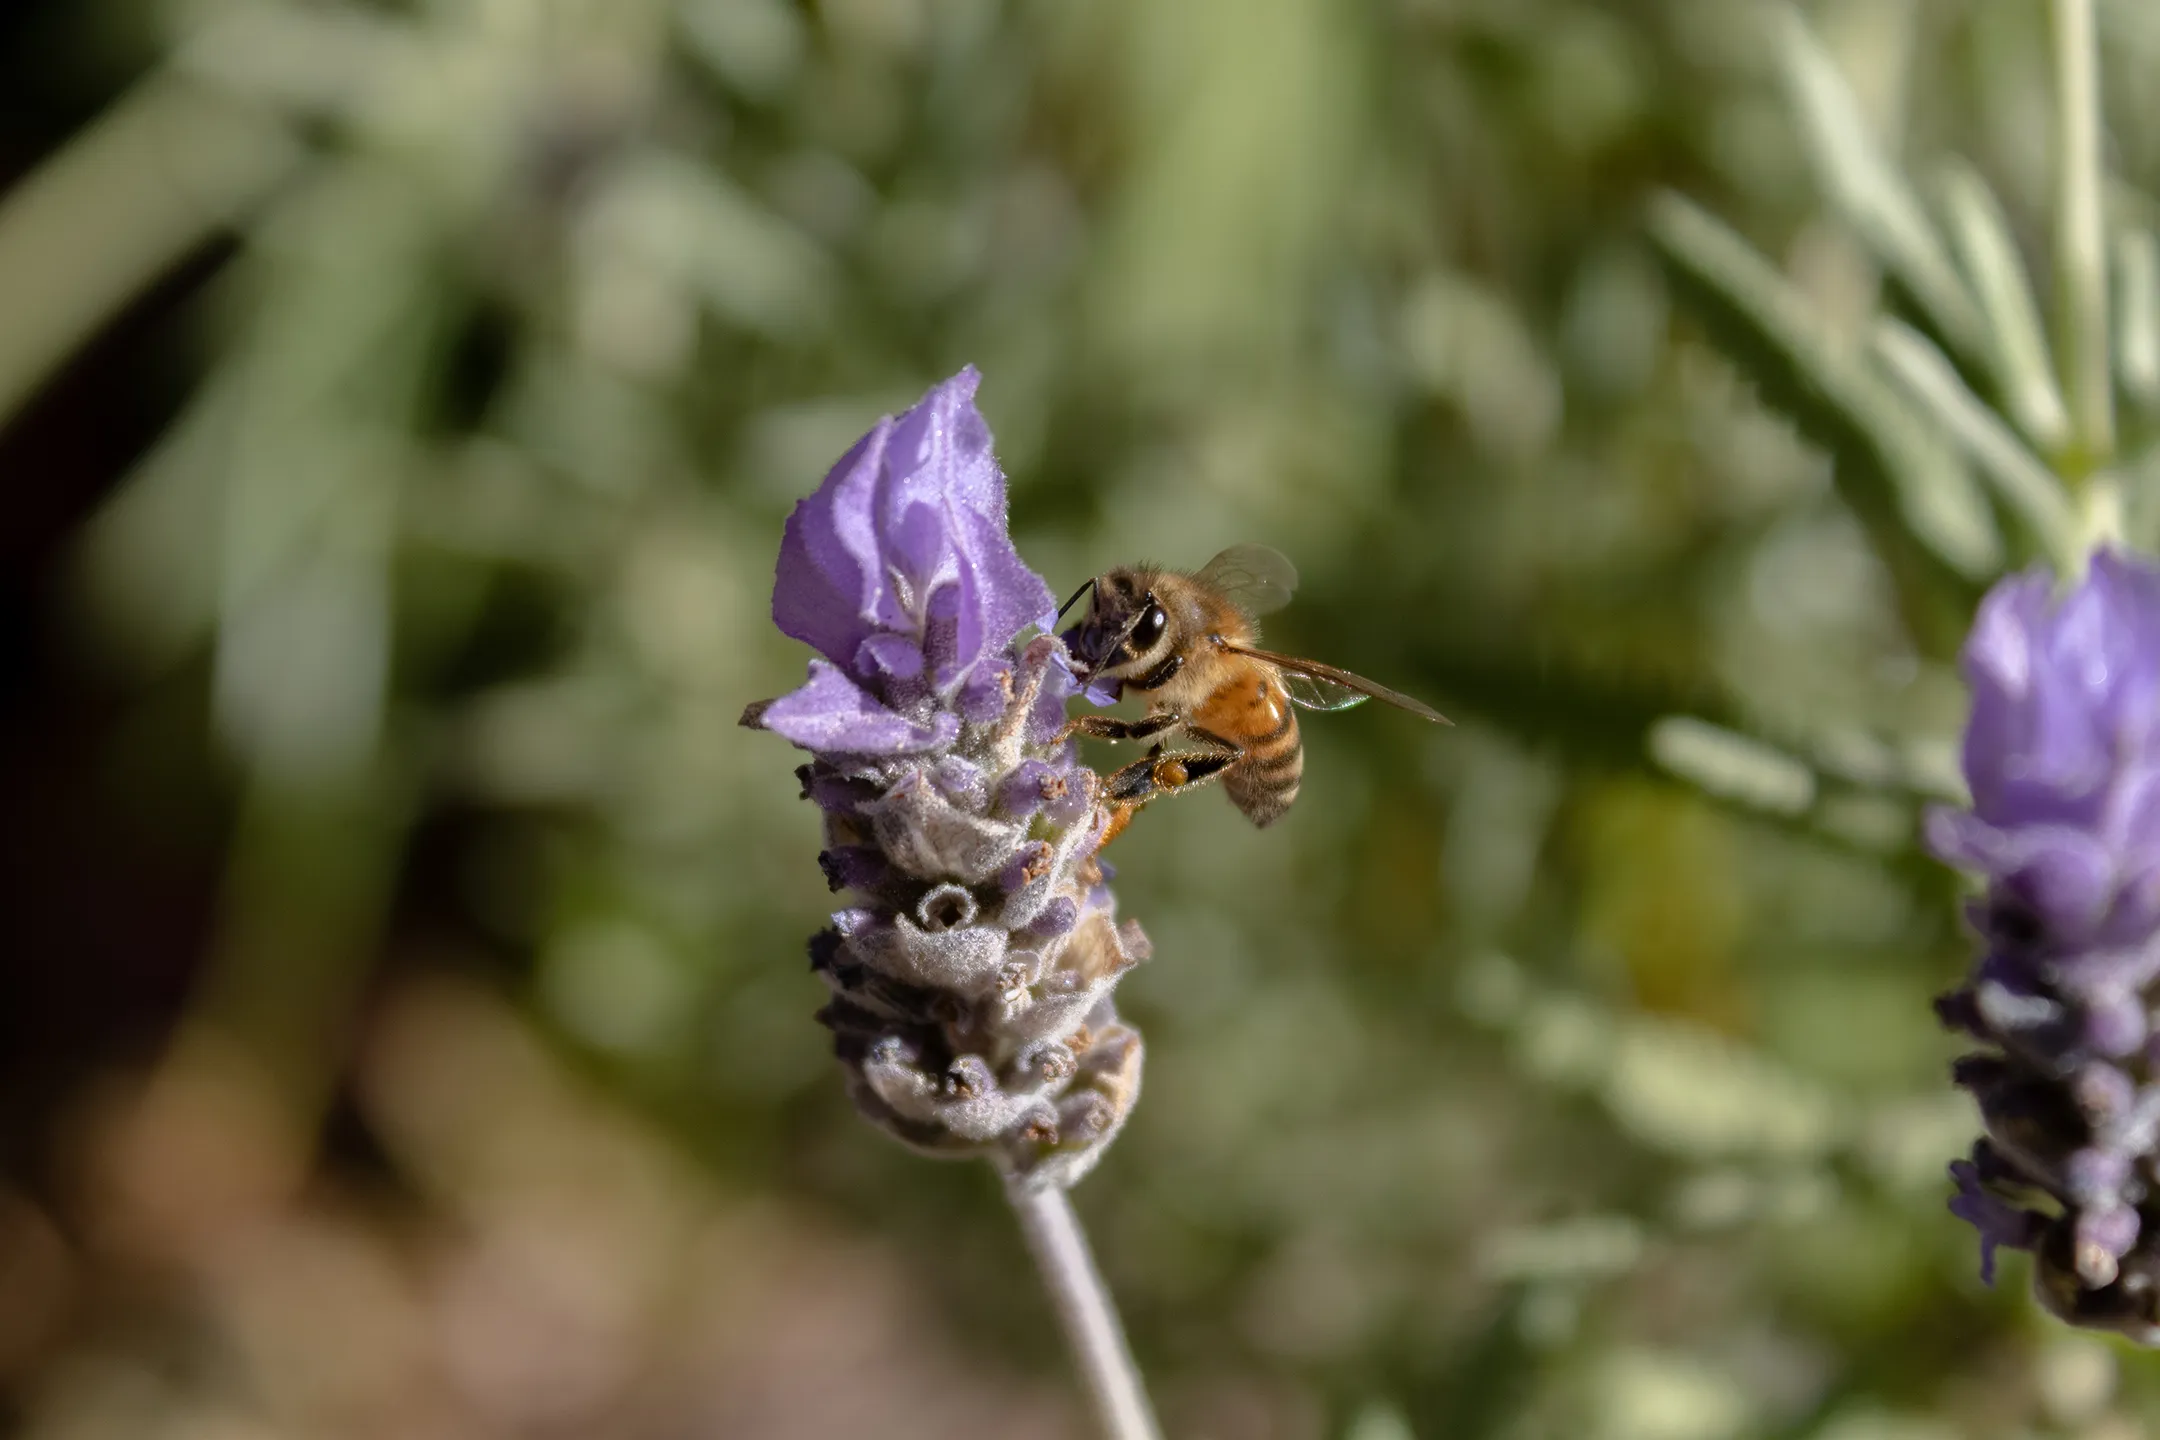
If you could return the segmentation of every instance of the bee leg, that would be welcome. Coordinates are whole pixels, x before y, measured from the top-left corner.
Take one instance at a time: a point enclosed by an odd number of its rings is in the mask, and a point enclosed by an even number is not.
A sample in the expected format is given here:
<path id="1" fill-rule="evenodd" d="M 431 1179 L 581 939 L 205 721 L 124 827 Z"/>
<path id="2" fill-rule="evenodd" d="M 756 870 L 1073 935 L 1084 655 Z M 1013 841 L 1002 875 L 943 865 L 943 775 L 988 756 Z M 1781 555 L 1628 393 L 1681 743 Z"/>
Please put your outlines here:
<path id="1" fill-rule="evenodd" d="M 1148 739 L 1177 727 L 1182 718 L 1170 712 L 1132 720 L 1103 715 L 1083 715 L 1069 719 L 1057 738 L 1059 742 L 1075 734 L 1110 741 L 1120 741 Z"/>
<path id="2" fill-rule="evenodd" d="M 1232 761 L 1244 755 L 1244 747 L 1217 733 L 1195 726 L 1188 726 L 1184 729 L 1187 737 L 1213 750 L 1226 754 Z"/>
<path id="3" fill-rule="evenodd" d="M 1211 732 L 1188 728 L 1186 733 L 1210 748 L 1201 751 L 1167 754 L 1160 742 L 1151 747 L 1147 757 L 1113 772 L 1104 783 L 1103 795 L 1110 807 L 1111 820 L 1101 844 L 1106 845 L 1124 831 L 1141 806 L 1157 798 L 1190 790 L 1214 781 L 1243 756 L 1243 748 Z M 1105 720 L 1112 718 L 1090 716 L 1082 719 Z"/>
<path id="4" fill-rule="evenodd" d="M 1165 754 L 1159 744 L 1152 748 L 1148 757 L 1110 774 L 1104 786 L 1104 797 L 1113 805 L 1140 805 L 1163 796 L 1180 793 L 1211 782 L 1243 754 L 1238 750 L 1213 750 L 1195 753 Z"/>

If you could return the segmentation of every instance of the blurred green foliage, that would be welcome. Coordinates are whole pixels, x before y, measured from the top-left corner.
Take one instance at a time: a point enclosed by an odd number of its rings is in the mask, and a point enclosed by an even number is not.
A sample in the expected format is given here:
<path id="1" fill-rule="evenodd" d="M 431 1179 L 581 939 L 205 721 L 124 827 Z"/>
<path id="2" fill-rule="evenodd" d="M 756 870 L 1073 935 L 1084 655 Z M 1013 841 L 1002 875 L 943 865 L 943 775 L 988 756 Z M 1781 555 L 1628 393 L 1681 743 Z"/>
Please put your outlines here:
<path id="1" fill-rule="evenodd" d="M 1918 806 L 1957 794 L 1955 642 L 1988 578 L 2062 542 L 2020 466 L 2101 467 L 2032 366 L 2057 196 L 2045 4 L 1819 0 L 1806 19 L 1728 0 L 410 0 L 379 4 L 102 0 L 79 6 L 80 42 L 149 54 L 147 73 L 0 211 L 0 403 L 12 405 L 135 290 L 210 236 L 235 242 L 186 315 L 201 371 L 184 413 L 80 536 L 69 633 L 159 720 L 114 728 L 109 766 L 155 794 L 230 793 L 221 923 L 189 1031 L 236 1038 L 302 1134 L 349 1080 L 347 1046 L 384 974 L 481 973 L 565 1056 L 698 1161 L 725 1205 L 777 1207 L 899 1267 L 906 1319 L 954 1336 L 960 1389 L 1061 1370 L 989 1174 L 912 1158 L 855 1121 L 828 1059 L 801 943 L 829 905 L 785 751 L 734 724 L 743 703 L 794 685 L 803 656 L 765 618 L 780 520 L 869 421 L 970 361 L 1009 474 L 1019 548 L 1060 593 L 1113 562 L 1193 563 L 1246 538 L 1284 548 L 1305 579 L 1269 639 L 1429 698 L 1459 721 L 1445 733 L 1372 709 L 1308 724 L 1308 789 L 1290 821 L 1260 834 L 1209 798 L 1151 808 L 1114 851 L 1122 906 L 1156 943 L 1120 1000 L 1150 1041 L 1146 1097 L 1079 1202 L 1174 1435 L 1725 1437 L 2131 1436 L 2157 1389 L 2102 1343 L 2050 1331 L 2016 1292 L 1986 1293 L 1940 1177 L 1975 1129 L 1927 1003 L 1960 966 L 1952 881 L 1913 852 Z M 2145 187 L 2160 181 L 2160 11 L 2126 0 L 2099 6 L 2123 301 L 2119 456 L 2132 479 L 2160 397 Z M 428 1214 L 426 1167 L 387 1141 L 405 1203 Z M 903 1408 L 882 1433 L 933 1433 Z"/>

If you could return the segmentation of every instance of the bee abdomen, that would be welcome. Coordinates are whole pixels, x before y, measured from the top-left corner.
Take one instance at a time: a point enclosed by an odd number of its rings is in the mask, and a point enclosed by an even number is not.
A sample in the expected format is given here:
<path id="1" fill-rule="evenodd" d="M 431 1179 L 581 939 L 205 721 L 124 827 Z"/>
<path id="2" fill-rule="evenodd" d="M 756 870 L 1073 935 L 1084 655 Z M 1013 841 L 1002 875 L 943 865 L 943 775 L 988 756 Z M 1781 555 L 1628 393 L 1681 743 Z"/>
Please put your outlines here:
<path id="1" fill-rule="evenodd" d="M 1238 809 L 1257 826 L 1266 826 L 1286 812 L 1299 792 L 1303 767 L 1303 752 L 1294 717 L 1285 712 L 1278 735 L 1250 744 L 1241 760 L 1224 775 L 1225 790 Z"/>

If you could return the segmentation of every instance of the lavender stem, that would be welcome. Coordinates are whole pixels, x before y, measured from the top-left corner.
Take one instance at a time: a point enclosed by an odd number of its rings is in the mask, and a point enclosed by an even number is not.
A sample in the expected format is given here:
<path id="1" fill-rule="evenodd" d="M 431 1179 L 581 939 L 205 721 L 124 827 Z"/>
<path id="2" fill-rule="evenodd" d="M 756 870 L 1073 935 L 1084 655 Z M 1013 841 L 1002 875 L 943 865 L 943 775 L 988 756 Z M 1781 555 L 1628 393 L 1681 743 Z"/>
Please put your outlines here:
<path id="1" fill-rule="evenodd" d="M 1158 1440 L 1161 1434 L 1125 1337 L 1117 1311 L 1093 1259 L 1083 1230 L 1063 1188 L 1055 1185 L 1030 1186 L 1009 1182 L 1006 1189 L 1029 1249 L 1035 1258 L 1107 1440 Z"/>
<path id="2" fill-rule="evenodd" d="M 2059 120 L 2056 218 L 2065 379 L 2078 450 L 2074 480 L 2080 481 L 2112 460 L 2115 444 L 2110 357 L 2097 49 L 2092 0 L 2053 0 L 2052 11 Z"/>

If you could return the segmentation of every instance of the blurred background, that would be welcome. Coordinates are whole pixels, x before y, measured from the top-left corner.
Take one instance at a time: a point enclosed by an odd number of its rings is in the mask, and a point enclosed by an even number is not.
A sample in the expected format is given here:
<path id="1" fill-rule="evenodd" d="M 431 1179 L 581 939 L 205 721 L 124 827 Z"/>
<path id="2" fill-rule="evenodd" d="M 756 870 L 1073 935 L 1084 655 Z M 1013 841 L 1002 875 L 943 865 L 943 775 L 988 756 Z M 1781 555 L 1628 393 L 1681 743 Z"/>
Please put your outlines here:
<path id="1" fill-rule="evenodd" d="M 1019 549 L 1059 593 L 1120 560 L 1194 565 L 1241 539 L 1284 548 L 1305 578 L 1269 642 L 1371 674 L 1453 714 L 1444 733 L 1378 707 L 1310 720 L 1305 797 L 1265 834 L 1211 796 L 1152 808 L 1117 846 L 1121 904 L 1156 944 L 1119 999 L 1149 1041 L 1145 1099 L 1077 1200 L 1174 1437 L 2133 1438 L 2160 1385 L 2130 1352 L 2039 1319 L 2019 1256 L 1989 1292 L 1942 1175 L 1976 1130 L 1927 1002 L 1964 964 L 1952 881 L 1913 852 L 1917 807 L 1955 792 L 1956 636 L 1991 557 L 1932 618 L 1851 511 L 1845 479 L 1717 345 L 1644 216 L 1674 190 L 1758 245 L 1827 334 L 1866 321 L 1883 290 L 1868 254 L 1830 214 L 1780 73 L 1777 13 L 1730 0 L 28 0 L 0 21 L 0 1430 L 35 1436 L 1082 1436 L 1066 1361 L 990 1171 L 918 1160 L 855 1119 L 840 1089 L 802 944 L 831 906 L 785 745 L 735 726 L 743 704 L 798 684 L 805 656 L 766 619 L 781 518 L 867 424 L 970 361 L 1008 473 Z M 2025 253 L 2045 252 L 2055 116 L 2042 0 L 1819 0 L 1805 13 L 1884 144 L 1924 166 L 1954 151 L 1991 184 Z M 2160 10 L 2100 4 L 2111 162 L 2127 185 L 2160 183 Z"/>

